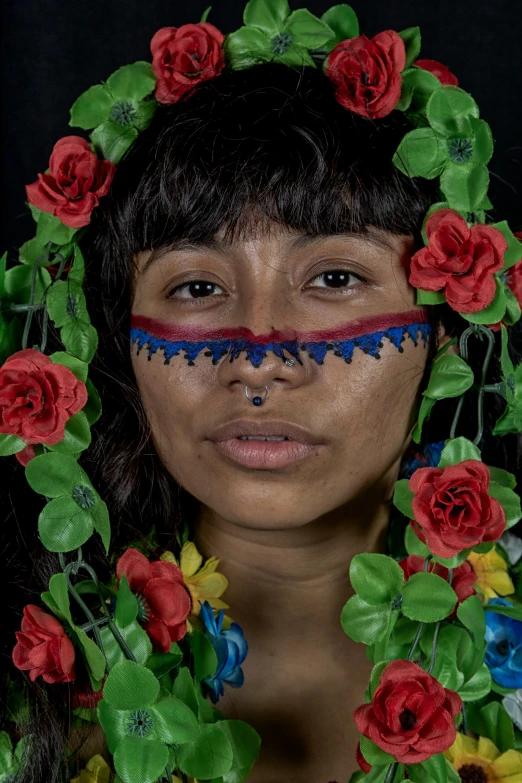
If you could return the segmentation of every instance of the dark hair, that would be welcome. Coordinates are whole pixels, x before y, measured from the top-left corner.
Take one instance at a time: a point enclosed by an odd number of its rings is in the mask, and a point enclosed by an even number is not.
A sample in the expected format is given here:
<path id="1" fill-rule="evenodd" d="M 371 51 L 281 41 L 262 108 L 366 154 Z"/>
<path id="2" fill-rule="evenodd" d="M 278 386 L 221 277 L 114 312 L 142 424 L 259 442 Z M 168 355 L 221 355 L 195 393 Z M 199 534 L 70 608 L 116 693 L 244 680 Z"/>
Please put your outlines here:
<path id="1" fill-rule="evenodd" d="M 224 227 L 229 241 L 268 226 L 271 221 L 313 235 L 349 232 L 364 234 L 370 225 L 397 235 L 412 235 L 421 246 L 420 228 L 428 207 L 440 198 L 437 181 L 405 178 L 393 165 L 392 156 L 410 124 L 403 114 L 394 111 L 385 119 L 370 121 L 343 109 L 334 98 L 332 85 L 320 69 L 265 64 L 240 71 L 225 71 L 218 77 L 199 86 L 187 99 L 170 106 L 160 106 L 150 126 L 140 136 L 119 165 L 109 194 L 93 215 L 92 226 L 82 243 L 87 262 L 86 291 L 91 319 L 99 331 L 100 345 L 90 375 L 101 393 L 105 412 L 93 430 L 93 443 L 81 461 L 110 509 L 113 528 L 113 549 L 147 533 L 154 524 L 162 548 L 166 548 L 182 518 L 191 519 L 199 503 L 176 484 L 157 457 L 132 371 L 129 347 L 132 258 L 140 250 L 158 250 L 183 237 L 193 240 L 209 239 Z M 36 600 L 33 593 L 46 588 L 55 557 L 41 550 L 35 531 L 40 499 L 31 497 L 23 509 L 21 500 L 27 496 L 23 471 L 11 459 L 7 498 L 13 507 L 8 517 L 6 544 L 15 582 L 3 635 L 5 658 L 10 656 L 23 605 Z M 38 735 L 24 772 L 16 779 L 24 782 L 59 780 L 63 745 L 68 724 L 67 686 L 31 686 L 36 698 L 28 730 Z M 514 468 L 513 458 L 503 453 L 506 443 L 513 451 L 515 439 L 491 439 L 489 435 L 496 411 L 487 422 L 484 446 L 492 464 Z M 426 429 L 427 440 L 448 437 L 450 403 L 437 405 Z M 456 335 L 462 321 L 445 306 L 433 308 L 433 323 Z M 90 545 L 91 557 L 108 566 L 96 540 Z"/>

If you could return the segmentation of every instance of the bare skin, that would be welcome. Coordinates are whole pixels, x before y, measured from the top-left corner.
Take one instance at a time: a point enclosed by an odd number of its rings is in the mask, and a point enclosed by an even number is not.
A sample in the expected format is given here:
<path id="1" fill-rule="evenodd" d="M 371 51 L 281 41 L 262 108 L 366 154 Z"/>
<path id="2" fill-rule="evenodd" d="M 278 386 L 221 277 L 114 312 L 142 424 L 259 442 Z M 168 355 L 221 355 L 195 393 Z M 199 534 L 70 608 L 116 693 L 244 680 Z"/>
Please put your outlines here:
<path id="1" fill-rule="evenodd" d="M 166 366 L 160 355 L 133 354 L 133 365 L 158 454 L 174 478 L 202 503 L 195 527 L 195 540 L 202 554 L 221 558 L 220 569 L 230 581 L 224 598 L 231 607 L 228 613 L 242 626 L 250 649 L 243 667 L 246 682 L 240 690 L 225 686 L 225 695 L 216 705 L 227 718 L 239 718 L 253 725 L 262 737 L 262 749 L 249 781 L 263 783 L 283 780 L 287 783 L 345 781 L 354 770 L 357 733 L 350 715 L 363 700 L 371 666 L 361 645 L 353 644 L 339 624 L 340 611 L 351 593 L 348 574 L 350 560 L 356 553 L 384 551 L 390 501 L 403 453 L 409 441 L 419 386 L 426 363 L 427 348 L 406 339 L 403 354 L 385 340 L 380 360 L 357 351 L 350 366 L 329 353 L 321 366 L 302 353 L 303 365 L 288 367 L 270 351 L 258 368 L 241 356 L 230 363 L 226 357 L 217 366 L 201 355 L 192 367 L 179 355 Z M 411 239 L 374 232 L 378 243 L 355 237 L 324 237 L 309 245 L 291 246 L 299 234 L 274 225 L 273 230 L 217 250 L 178 250 L 165 254 L 136 279 L 132 312 L 176 325 L 212 328 L 248 327 L 255 335 L 291 328 L 300 331 L 335 328 L 360 318 L 415 310 L 415 293 L 407 281 L 407 263 L 413 248 Z M 277 470 L 242 467 L 216 451 L 210 437 L 217 426 L 241 417 L 281 419 L 304 426 L 319 439 L 321 445 L 313 454 Z M 198 280 L 216 284 L 210 295 L 195 299 L 188 288 L 173 292 L 174 287 Z M 269 397 L 258 409 L 245 399 L 245 385 L 256 389 L 269 386 Z M 329 286 L 323 273 L 334 270 L 352 273 L 344 289 Z M 143 252 L 136 261 L 142 271 L 151 253 Z"/>

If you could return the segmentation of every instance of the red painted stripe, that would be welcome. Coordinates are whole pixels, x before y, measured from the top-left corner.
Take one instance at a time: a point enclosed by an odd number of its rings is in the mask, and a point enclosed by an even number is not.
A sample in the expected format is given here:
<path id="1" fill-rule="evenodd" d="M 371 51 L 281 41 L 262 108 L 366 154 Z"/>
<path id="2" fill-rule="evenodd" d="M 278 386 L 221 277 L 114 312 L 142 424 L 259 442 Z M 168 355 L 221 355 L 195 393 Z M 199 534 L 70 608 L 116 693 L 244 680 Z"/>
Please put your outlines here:
<path id="1" fill-rule="evenodd" d="M 429 320 L 426 308 L 419 308 L 404 312 L 394 313 L 357 319 L 336 328 L 300 333 L 293 329 L 277 330 L 264 335 L 256 335 L 246 327 L 211 329 L 192 325 L 176 326 L 141 315 L 131 315 L 131 327 L 145 331 L 153 337 L 171 342 L 184 341 L 201 342 L 225 339 L 244 339 L 254 343 L 282 342 L 296 340 L 302 343 L 341 341 L 350 339 L 400 326 L 406 326 L 416 323 L 424 323 Z"/>

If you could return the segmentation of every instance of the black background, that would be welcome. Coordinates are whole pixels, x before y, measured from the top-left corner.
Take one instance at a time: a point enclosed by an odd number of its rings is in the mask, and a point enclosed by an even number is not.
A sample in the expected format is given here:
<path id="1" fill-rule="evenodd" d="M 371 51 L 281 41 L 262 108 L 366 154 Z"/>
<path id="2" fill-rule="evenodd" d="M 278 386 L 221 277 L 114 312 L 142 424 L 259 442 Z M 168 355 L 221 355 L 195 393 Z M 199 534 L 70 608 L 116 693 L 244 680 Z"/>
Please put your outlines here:
<path id="1" fill-rule="evenodd" d="M 24 185 L 35 180 L 38 172 L 45 171 L 53 144 L 63 135 L 85 133 L 68 127 L 69 109 L 76 97 L 88 87 L 107 78 L 117 67 L 141 59 L 150 60 L 149 41 L 158 28 L 198 21 L 207 4 L 206 0 L 183 2 L 168 0 L 4 0 L 1 37 L 2 165 L 2 215 L 0 227 L 0 252 L 6 248 L 14 259 L 17 247 L 33 235 L 33 225 L 25 204 Z M 481 116 L 490 123 L 496 143 L 495 154 L 489 166 L 492 178 L 490 196 L 495 206 L 494 219 L 508 219 L 513 230 L 522 230 L 522 17 L 519 0 L 433 0 L 429 2 L 408 2 L 404 0 L 362 0 L 354 4 L 363 32 L 370 36 L 384 29 L 399 30 L 419 24 L 423 41 L 421 57 L 442 61 L 459 77 L 461 87 L 473 95 L 481 110 Z M 209 20 L 226 34 L 242 25 L 243 0 L 215 0 Z M 336 0 L 309 0 L 306 7 L 320 16 Z M 292 8 L 303 7 L 303 2 L 293 2 Z"/>

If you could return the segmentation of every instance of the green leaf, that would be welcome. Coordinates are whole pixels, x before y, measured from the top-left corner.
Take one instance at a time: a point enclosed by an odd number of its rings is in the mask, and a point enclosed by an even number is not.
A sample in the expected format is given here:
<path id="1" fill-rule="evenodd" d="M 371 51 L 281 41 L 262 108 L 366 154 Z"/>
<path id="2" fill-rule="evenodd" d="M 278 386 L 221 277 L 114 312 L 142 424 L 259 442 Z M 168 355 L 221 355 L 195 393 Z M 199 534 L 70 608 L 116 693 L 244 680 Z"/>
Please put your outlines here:
<path id="1" fill-rule="evenodd" d="M 387 753 L 380 748 L 370 739 L 362 735 L 361 734 L 360 745 L 361 753 L 368 763 L 373 766 L 375 765 L 390 764 L 396 761 L 392 755 Z"/>
<path id="2" fill-rule="evenodd" d="M 76 626 L 75 631 L 79 642 L 82 647 L 85 654 L 85 658 L 92 677 L 97 680 L 102 680 L 106 669 L 106 663 L 102 652 L 95 642 L 86 635 L 86 633 Z"/>
<path id="3" fill-rule="evenodd" d="M 407 765 L 408 778 L 415 783 L 446 783 L 448 775 L 446 761 L 443 754 L 436 754 L 425 761 L 421 763 L 412 765 Z"/>
<path id="4" fill-rule="evenodd" d="M 425 291 L 420 289 L 417 289 L 416 303 L 420 305 L 432 305 L 441 304 L 446 302 L 446 298 L 444 293 L 442 292 Z"/>
<path id="5" fill-rule="evenodd" d="M 25 242 L 19 249 L 19 259 L 21 263 L 33 266 L 37 262 L 43 261 L 42 256 L 47 253 L 47 243 L 42 242 L 40 238 L 36 237 Z"/>
<path id="6" fill-rule="evenodd" d="M 78 127 L 88 130 L 94 128 L 107 120 L 111 107 L 114 102 L 113 98 L 105 85 L 99 84 L 91 87 L 79 96 L 71 108 L 69 125 L 73 127 Z"/>
<path id="7" fill-rule="evenodd" d="M 463 437 L 459 437 L 454 439 L 448 440 L 442 452 L 438 466 L 440 468 L 444 468 L 451 465 L 455 465 L 468 460 L 476 460 L 481 461 L 481 454 L 479 449 L 469 440 Z"/>
<path id="8" fill-rule="evenodd" d="M 74 247 L 74 259 L 71 267 L 68 274 L 68 279 L 73 280 L 80 285 L 83 283 L 85 271 L 85 263 L 80 249 L 77 244 Z"/>
<path id="9" fill-rule="evenodd" d="M 495 481 L 491 481 L 488 491 L 488 494 L 499 501 L 503 507 L 506 513 L 506 530 L 514 525 L 522 518 L 522 514 L 520 497 L 510 488 L 496 483 Z"/>
<path id="10" fill-rule="evenodd" d="M 512 325 L 518 322 L 522 314 L 521 308 L 519 303 L 515 296 L 507 284 L 504 284 L 504 292 L 506 299 L 506 312 L 503 321 L 509 325 Z"/>
<path id="11" fill-rule="evenodd" d="M 457 610 L 457 617 L 470 632 L 475 646 L 479 647 L 483 646 L 486 629 L 485 613 L 482 604 L 478 595 L 472 595 L 460 604 Z"/>
<path id="12" fill-rule="evenodd" d="M 464 702 L 476 701 L 487 696 L 490 692 L 492 687 L 492 681 L 490 672 L 485 662 L 470 680 L 469 680 L 457 691 Z"/>
<path id="13" fill-rule="evenodd" d="M 373 667 L 370 678 L 369 687 L 369 695 L 372 700 L 373 696 L 379 685 L 382 674 L 384 670 L 388 665 L 389 661 L 385 660 L 378 663 Z"/>
<path id="14" fill-rule="evenodd" d="M 19 264 L 8 270 L 5 274 L 5 293 L 10 302 L 17 304 L 26 304 L 30 302 L 31 281 L 33 273 L 33 268 L 28 266 Z M 51 277 L 48 271 L 44 267 L 39 267 L 36 272 L 34 295 L 34 303 L 39 303 L 43 302 L 47 290 L 51 283 Z"/>
<path id="15" fill-rule="evenodd" d="M 232 747 L 233 753 L 233 762 L 231 770 L 223 775 L 223 783 L 242 783 L 249 777 L 254 761 L 259 753 L 261 743 L 261 739 L 258 733 L 248 724 L 240 720 L 227 720 L 220 723 L 223 730 L 225 730 Z"/>
<path id="16" fill-rule="evenodd" d="M 486 324 L 492 324 L 497 323 L 502 320 L 506 311 L 507 304 L 503 284 L 495 274 L 497 290 L 494 298 L 491 304 L 483 310 L 469 314 L 460 313 L 461 317 L 471 323 Z"/>
<path id="17" fill-rule="evenodd" d="M 88 364 L 67 353 L 62 351 L 58 351 L 48 356 L 53 363 L 62 365 L 71 370 L 78 380 L 85 382 L 87 378 L 88 368 Z"/>
<path id="18" fill-rule="evenodd" d="M 68 419 L 65 428 L 64 437 L 59 443 L 47 447 L 52 451 L 74 455 L 86 449 L 91 444 L 91 433 L 89 424 L 86 415 L 82 410 Z"/>
<path id="19" fill-rule="evenodd" d="M 405 68 L 409 68 L 418 57 L 421 49 L 421 36 L 419 27 L 411 27 L 399 32 L 399 35 L 402 39 L 405 45 L 406 55 L 406 61 Z"/>
<path id="20" fill-rule="evenodd" d="M 200 19 L 200 23 L 203 23 L 207 21 L 209 14 L 211 10 L 212 6 L 208 6 L 204 11 Z"/>
<path id="21" fill-rule="evenodd" d="M 109 549 L 111 532 L 108 512 L 106 504 L 104 501 L 100 501 L 91 509 L 95 530 L 100 536 L 106 552 L 107 554 Z"/>
<path id="22" fill-rule="evenodd" d="M 84 412 L 90 425 L 94 424 L 99 418 L 102 412 L 101 401 L 98 391 L 92 382 L 88 379 L 86 383 L 88 394 L 88 400 L 83 409 Z"/>
<path id="23" fill-rule="evenodd" d="M 393 158 L 394 165 L 404 174 L 409 177 L 420 177 L 431 179 L 438 177 L 441 173 L 448 161 L 448 155 L 447 144 L 428 127 L 422 127 L 411 131 L 404 136 Z"/>
<path id="24" fill-rule="evenodd" d="M 195 684 L 188 668 L 186 667 L 182 667 L 177 675 L 172 688 L 172 695 L 185 703 L 192 711 L 195 716 L 198 717 L 199 708 Z"/>
<path id="25" fill-rule="evenodd" d="M 517 481 L 515 476 L 511 473 L 505 470 L 495 467 L 490 466 L 489 468 L 491 480 L 504 487 L 507 487 L 511 489 L 515 489 Z"/>
<path id="26" fill-rule="evenodd" d="M 174 642 L 169 653 L 154 652 L 150 655 L 145 664 L 147 668 L 151 669 L 158 679 L 169 673 L 172 669 L 177 667 L 181 663 L 183 656 L 178 646 Z"/>
<path id="27" fill-rule="evenodd" d="M 493 154 L 493 148 L 494 144 L 491 129 L 488 123 L 481 119 L 470 118 L 471 129 L 474 135 L 473 146 L 473 157 L 472 159 L 475 164 L 487 164 L 490 160 Z M 478 208 L 481 208 L 479 203 Z"/>
<path id="28" fill-rule="evenodd" d="M 144 709 L 152 704 L 159 694 L 159 682 L 151 671 L 143 666 L 128 660 L 124 660 L 116 664 L 111 670 L 104 687 L 104 698 L 112 708 L 122 710 L 131 710 Z"/>
<path id="29" fill-rule="evenodd" d="M 87 311 L 85 296 L 80 284 L 73 280 L 63 281 L 59 280 L 53 283 L 46 297 L 46 305 L 49 316 L 57 327 L 61 327 L 73 320 L 88 324 L 89 318 Z"/>
<path id="30" fill-rule="evenodd" d="M 458 355 L 448 354 L 443 356 L 433 365 L 425 395 L 433 399 L 438 400 L 460 396 L 470 389 L 474 382 L 474 374 L 470 366 Z"/>
<path id="31" fill-rule="evenodd" d="M 98 157 L 112 162 L 118 164 L 126 151 L 133 143 L 138 135 L 138 130 L 132 126 L 123 126 L 111 120 L 109 120 L 95 128 L 90 137 Z"/>
<path id="32" fill-rule="evenodd" d="M 76 460 L 69 456 L 55 453 L 46 453 L 32 459 L 25 468 L 26 479 L 33 490 L 38 493 L 53 498 L 61 496 L 71 496 L 73 488 L 76 484 L 91 485 L 87 475 L 79 465 Z"/>
<path id="33" fill-rule="evenodd" d="M 344 4 L 339 4 L 329 8 L 321 17 L 321 20 L 327 24 L 334 33 L 336 38 L 337 42 L 360 36 L 359 35 L 359 25 L 356 13 L 350 5 Z"/>
<path id="34" fill-rule="evenodd" d="M 56 217 L 50 213 L 46 212 L 42 212 L 39 218 L 37 228 L 37 238 L 44 245 L 50 242 L 57 245 L 64 245 L 70 243 L 74 235 L 77 233 L 78 229 L 67 226 Z"/>
<path id="35" fill-rule="evenodd" d="M 463 550 L 459 553 L 451 558 L 444 558 L 436 556 L 433 556 L 433 560 L 447 568 L 456 568 L 464 562 L 472 549 L 468 548 Z"/>
<path id="36" fill-rule="evenodd" d="M 90 324 L 82 323 L 71 319 L 62 327 L 60 335 L 62 341 L 68 351 L 81 360 L 87 362 L 91 361 L 98 347 L 98 337 L 96 329 Z"/>
<path id="37" fill-rule="evenodd" d="M 199 725 L 197 717 L 190 708 L 181 699 L 171 696 L 167 696 L 156 703 L 150 710 L 155 720 L 155 729 L 158 737 L 169 744 L 176 743 L 180 744 L 193 742 L 199 731 Z"/>
<path id="38" fill-rule="evenodd" d="M 291 44 L 285 52 L 280 54 L 273 54 L 272 59 L 276 62 L 281 63 L 288 67 L 295 67 L 299 68 L 305 65 L 315 66 L 314 61 L 306 49 L 302 46 Z"/>
<path id="39" fill-rule="evenodd" d="M 411 119 L 420 116 L 424 118 L 426 111 L 427 104 L 432 94 L 437 90 L 441 90 L 441 84 L 435 76 L 426 70 L 414 66 L 403 71 L 402 76 L 401 96 L 396 108 L 399 111 L 407 112 Z"/>
<path id="40" fill-rule="evenodd" d="M 103 729 L 109 752 L 113 754 L 120 741 L 126 736 L 126 722 L 127 714 L 123 711 L 113 709 L 104 699 L 97 704 L 97 717 Z"/>
<path id="41" fill-rule="evenodd" d="M 273 57 L 267 37 L 258 29 L 251 27 L 241 27 L 240 29 L 226 36 L 224 43 L 224 49 L 227 59 L 234 70 L 249 67 L 257 63 L 270 61 Z"/>
<path id="42" fill-rule="evenodd" d="M 411 525 L 407 525 L 405 532 L 405 547 L 408 555 L 418 555 L 424 557 L 431 556 L 428 547 L 419 539 Z"/>
<path id="43" fill-rule="evenodd" d="M 83 545 L 92 535 L 94 528 L 93 519 L 89 511 L 83 509 L 70 497 L 61 496 L 53 499 L 46 504 L 39 515 L 38 524 L 39 535 L 43 544 L 49 551 L 62 553 L 72 551 Z M 27 463 L 29 467 L 38 457 Z"/>
<path id="44" fill-rule="evenodd" d="M 410 619 L 422 622 L 431 623 L 443 620 L 452 613 L 458 600 L 455 591 L 442 577 L 432 573 L 417 573 L 410 577 L 402 589 L 403 600 L 401 610 L 404 615 Z"/>
<path id="45" fill-rule="evenodd" d="M 285 22 L 290 13 L 290 8 L 287 0 L 249 0 L 244 8 L 243 17 L 244 24 L 250 27 L 256 28 L 266 35 L 271 37 L 282 31 Z"/>
<path id="46" fill-rule="evenodd" d="M 478 209 L 479 204 L 487 193 L 489 185 L 489 173 L 487 167 L 483 165 L 468 166 L 460 164 L 449 164 L 441 175 L 440 182 L 440 187 L 452 209 L 473 212 Z"/>
<path id="47" fill-rule="evenodd" d="M 194 742 L 180 746 L 176 753 L 176 760 L 181 770 L 187 774 L 202 780 L 208 780 L 225 774 L 232 768 L 233 760 L 233 749 L 226 730 L 221 726 L 221 721 L 213 724 L 201 725 L 198 737 Z"/>
<path id="48" fill-rule="evenodd" d="M 422 437 L 422 430 L 424 423 L 430 416 L 432 410 L 437 400 L 435 400 L 425 396 L 425 393 L 423 393 L 417 421 L 415 428 L 412 434 L 412 438 L 415 443 L 420 444 Z"/>
<path id="49" fill-rule="evenodd" d="M 124 628 L 119 628 L 116 621 L 116 625 L 126 643 L 133 652 L 137 662 L 142 665 L 147 662 L 152 652 L 152 645 L 146 632 L 141 627 L 137 621 L 135 621 Z M 101 629 L 101 635 L 104 648 L 108 660 L 109 666 L 113 667 L 118 662 L 125 660 L 125 656 L 118 642 L 109 627 L 106 626 Z"/>
<path id="50" fill-rule="evenodd" d="M 156 78 L 153 71 L 151 63 L 144 61 L 138 61 L 131 64 L 121 67 L 112 74 L 105 84 L 116 101 L 129 101 L 138 103 L 155 90 Z M 102 122 L 107 118 L 105 117 L 100 121 Z"/>
<path id="51" fill-rule="evenodd" d="M 409 481 L 408 479 L 401 479 L 395 482 L 393 501 L 394 505 L 398 508 L 401 513 L 408 518 L 413 518 L 412 501 L 414 494 L 408 487 Z"/>
<path id="52" fill-rule="evenodd" d="M 514 731 L 512 722 L 507 712 L 500 702 L 495 701 L 488 704 L 480 710 L 480 715 L 484 723 L 486 735 L 496 746 L 502 753 L 514 748 Z"/>
<path id="53" fill-rule="evenodd" d="M 0 456 L 9 456 L 17 453 L 26 447 L 26 443 L 15 435 L 0 434 Z"/>
<path id="54" fill-rule="evenodd" d="M 68 622 L 72 625 L 74 624 L 71 615 L 67 585 L 67 580 L 64 573 L 57 573 L 52 576 L 49 583 L 49 592 L 55 604 L 58 608 L 62 616 L 66 618 Z"/>
<path id="55" fill-rule="evenodd" d="M 192 654 L 194 658 L 194 678 L 200 681 L 206 677 L 213 677 L 216 671 L 218 663 L 217 656 L 210 642 L 202 632 L 195 628 L 189 636 L 189 638 Z"/>
<path id="56" fill-rule="evenodd" d="M 148 738 L 144 739 L 132 736 L 125 736 L 118 745 L 114 753 L 114 766 L 117 773 L 125 783 L 155 783 L 164 771 L 168 761 L 168 749 L 160 740 Z"/>
<path id="57" fill-rule="evenodd" d="M 468 138 L 471 134 L 470 117 L 479 118 L 479 109 L 472 96 L 461 89 L 450 85 L 447 85 L 433 93 L 427 105 L 427 118 L 432 128 L 439 134 L 448 138 Z"/>
<path id="58" fill-rule="evenodd" d="M 370 645 L 384 638 L 389 630 L 392 611 L 389 604 L 371 605 L 362 600 L 359 596 L 355 595 L 348 600 L 343 608 L 341 615 L 341 624 L 346 634 L 355 641 Z"/>
<path id="59" fill-rule="evenodd" d="M 136 598 L 131 591 L 125 574 L 121 574 L 120 581 L 117 597 L 115 616 L 116 621 L 119 627 L 124 628 L 137 619 L 138 605 Z"/>
<path id="60" fill-rule="evenodd" d="M 350 581 L 355 591 L 363 601 L 373 605 L 392 601 L 401 590 L 405 576 L 400 566 L 392 558 L 382 554 L 370 554 L 362 553 L 354 556 L 350 565 Z"/>
<path id="61" fill-rule="evenodd" d="M 293 43 L 311 50 L 321 47 L 329 41 L 333 40 L 335 35 L 332 29 L 325 22 L 313 15 L 310 11 L 305 8 L 301 8 L 292 12 L 288 18 L 284 26 L 285 31 L 289 33 L 293 36 Z"/>

